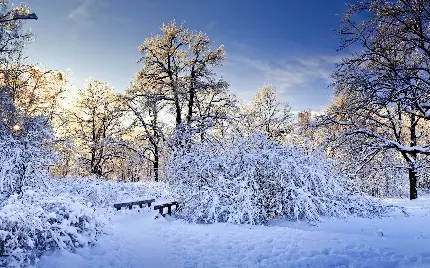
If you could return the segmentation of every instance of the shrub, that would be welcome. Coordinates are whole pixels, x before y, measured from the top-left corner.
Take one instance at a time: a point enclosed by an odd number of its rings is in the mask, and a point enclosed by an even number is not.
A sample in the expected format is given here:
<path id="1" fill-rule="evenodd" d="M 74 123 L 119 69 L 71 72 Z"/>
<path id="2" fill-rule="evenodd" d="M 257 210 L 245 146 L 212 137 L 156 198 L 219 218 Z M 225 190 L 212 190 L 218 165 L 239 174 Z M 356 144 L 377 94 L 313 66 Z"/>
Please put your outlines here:
<path id="1" fill-rule="evenodd" d="M 94 210 L 85 206 L 77 199 L 69 195 L 64 194 L 56 195 L 51 195 L 45 192 L 38 192 L 27 189 L 21 194 L 13 194 L 0 205 L 0 267 L 25 267 L 36 264 L 41 254 L 45 251 L 55 249 L 62 249 L 73 252 L 78 248 L 93 244 L 102 231 L 103 224 L 103 220 L 96 214 Z"/>
<path id="2" fill-rule="evenodd" d="M 167 164 L 166 169 L 173 195 L 182 203 L 178 211 L 179 216 L 191 222 L 204 223 L 224 222 L 237 223 L 259 224 L 266 223 L 271 219 L 282 216 L 292 220 L 318 221 L 321 216 L 336 216 L 340 217 L 352 214 L 360 216 L 369 216 L 378 215 L 384 212 L 385 208 L 377 202 L 370 198 L 349 192 L 342 187 L 342 177 L 333 172 L 332 163 L 322 153 L 306 151 L 298 147 L 280 145 L 267 139 L 262 133 L 243 140 L 231 143 L 194 145 L 175 151 Z"/>

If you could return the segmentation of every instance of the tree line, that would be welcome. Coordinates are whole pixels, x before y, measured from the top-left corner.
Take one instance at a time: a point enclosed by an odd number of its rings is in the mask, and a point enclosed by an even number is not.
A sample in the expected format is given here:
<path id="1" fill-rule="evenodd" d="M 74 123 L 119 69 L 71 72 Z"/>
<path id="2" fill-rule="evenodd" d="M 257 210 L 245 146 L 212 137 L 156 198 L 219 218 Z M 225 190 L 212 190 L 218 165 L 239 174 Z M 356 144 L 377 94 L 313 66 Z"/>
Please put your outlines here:
<path id="1" fill-rule="evenodd" d="M 23 29 L 24 19 L 0 21 L 0 140 L 9 147 L 3 147 L 5 156 L 13 148 L 22 148 L 23 152 L 33 150 L 12 163 L 0 164 L 0 174 L 22 174 L 13 177 L 19 186 L 31 176 L 29 172 L 30 159 L 44 159 L 38 162 L 41 168 L 58 177 L 95 175 L 109 179 L 137 181 L 144 180 L 164 180 L 164 164 L 177 148 L 192 150 L 195 143 L 221 144 L 248 137 L 257 131 L 265 133 L 271 140 L 281 144 L 294 144 L 306 150 L 321 150 L 337 161 L 336 170 L 347 175 L 349 188 L 376 196 L 390 196 L 402 194 L 408 185 L 410 199 L 417 199 L 417 189 L 430 189 L 430 180 L 426 174 L 430 146 L 428 122 L 430 115 L 429 18 L 430 2 L 422 0 L 368 0 L 352 4 L 343 18 L 339 32 L 341 39 L 340 50 L 352 47 L 361 49 L 341 59 L 332 73 L 334 94 L 333 102 L 319 114 L 308 111 L 293 113 L 289 105 L 279 100 L 273 86 L 265 85 L 256 91 L 250 104 L 239 100 L 229 89 L 229 84 L 216 72 L 227 60 L 224 46 L 214 47 L 206 34 L 188 29 L 184 24 L 173 21 L 162 26 L 158 35 L 148 37 L 138 48 L 140 69 L 124 93 L 119 93 L 104 81 L 90 80 L 84 87 L 77 90 L 70 85 L 67 73 L 43 68 L 28 62 L 24 55 L 24 46 L 31 41 L 33 35 Z M 11 8 L 7 1 L 2 1 L 0 19 L 29 14 L 30 8 L 23 6 Z M 9 167 L 16 164 L 19 168 L 12 172 Z"/>

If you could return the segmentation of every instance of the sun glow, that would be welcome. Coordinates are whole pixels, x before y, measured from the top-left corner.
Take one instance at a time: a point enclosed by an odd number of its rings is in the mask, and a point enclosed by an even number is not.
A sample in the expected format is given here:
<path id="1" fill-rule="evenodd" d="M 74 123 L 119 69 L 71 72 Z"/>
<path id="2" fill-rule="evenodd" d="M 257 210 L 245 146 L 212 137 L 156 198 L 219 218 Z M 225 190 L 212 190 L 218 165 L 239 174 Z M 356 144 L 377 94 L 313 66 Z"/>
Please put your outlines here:
<path id="1" fill-rule="evenodd" d="M 16 132 L 21 130 L 21 126 L 18 124 L 16 124 L 13 126 L 13 130 Z"/>

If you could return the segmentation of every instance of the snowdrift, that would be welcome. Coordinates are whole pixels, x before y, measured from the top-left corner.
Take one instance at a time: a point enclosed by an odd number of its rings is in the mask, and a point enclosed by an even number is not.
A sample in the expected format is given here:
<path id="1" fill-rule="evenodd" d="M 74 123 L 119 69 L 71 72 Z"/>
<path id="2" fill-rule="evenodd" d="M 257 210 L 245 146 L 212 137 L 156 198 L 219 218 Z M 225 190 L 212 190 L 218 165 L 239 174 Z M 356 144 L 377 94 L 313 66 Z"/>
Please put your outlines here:
<path id="1" fill-rule="evenodd" d="M 274 218 L 283 217 L 294 220 L 318 221 L 323 216 L 344 217 L 348 215 L 367 217 L 383 214 L 387 209 L 378 202 L 368 197 L 347 191 L 342 185 L 343 177 L 333 172 L 332 163 L 320 153 L 306 151 L 298 147 L 280 145 L 267 139 L 265 135 L 259 134 L 243 140 L 231 143 L 211 144 L 198 144 L 175 152 L 167 164 L 167 176 L 173 194 L 182 204 L 177 212 L 179 216 L 191 222 L 202 223 L 228 222 L 230 223 L 263 224 Z"/>
<path id="2" fill-rule="evenodd" d="M 73 196 L 78 196 L 87 203 L 87 205 L 97 208 L 107 208 L 111 209 L 114 203 L 131 201 L 142 200 L 153 198 L 163 198 L 169 194 L 166 185 L 161 182 L 152 182 L 148 181 L 144 182 L 126 182 L 107 180 L 93 176 L 75 178 L 73 177 L 58 179 L 53 179 L 49 181 L 49 185 L 56 193 L 68 193 Z"/>

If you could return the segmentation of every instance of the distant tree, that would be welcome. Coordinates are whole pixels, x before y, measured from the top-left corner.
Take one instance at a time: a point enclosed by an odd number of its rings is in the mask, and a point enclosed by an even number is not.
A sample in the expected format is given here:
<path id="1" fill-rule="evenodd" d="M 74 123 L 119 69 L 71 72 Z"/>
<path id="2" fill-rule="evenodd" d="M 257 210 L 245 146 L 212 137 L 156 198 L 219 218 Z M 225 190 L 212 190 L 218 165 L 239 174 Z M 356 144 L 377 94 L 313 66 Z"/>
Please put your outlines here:
<path id="1" fill-rule="evenodd" d="M 141 141 L 135 144 L 140 146 L 139 147 L 129 146 L 140 158 L 145 159 L 151 163 L 153 168 L 155 182 L 159 180 L 159 176 L 160 158 L 162 141 L 164 138 L 164 125 L 160 118 L 162 112 L 166 106 L 161 89 L 157 88 L 157 84 L 154 85 L 150 84 L 152 80 L 137 79 L 130 90 L 128 90 L 126 95 L 128 108 L 130 109 L 133 114 L 135 119 L 133 125 L 138 128 L 134 131 L 138 132 L 133 139 Z"/>
<path id="2" fill-rule="evenodd" d="M 7 93 L 15 104 L 21 115 L 32 116 L 43 115 L 51 120 L 56 116 L 60 95 L 63 91 L 67 83 L 66 77 L 63 72 L 51 70 L 46 70 L 34 65 L 22 65 L 10 66 L 2 71 L 0 74 L 0 87 L 4 88 Z"/>
<path id="3" fill-rule="evenodd" d="M 66 135 L 76 143 L 84 169 L 84 173 L 96 174 L 100 176 L 105 176 L 113 170 L 104 168 L 108 166 L 108 162 L 118 158 L 124 157 L 119 145 L 121 136 L 123 132 L 123 116 L 124 112 L 122 100 L 107 83 L 95 80 L 90 80 L 84 89 L 80 90 L 78 99 L 73 108 L 69 112 L 69 123 L 64 130 Z"/>
<path id="4" fill-rule="evenodd" d="M 418 0 L 367 0 L 350 6 L 340 33 L 343 42 L 342 48 L 355 44 L 361 45 L 362 50 L 344 59 L 338 65 L 333 75 L 334 81 L 335 95 L 342 100 L 342 104 L 329 109 L 325 115 L 319 119 L 319 125 L 337 125 L 341 131 L 337 137 L 333 137 L 332 142 L 341 144 L 355 136 L 354 150 L 362 152 L 364 163 L 390 151 L 395 151 L 404 159 L 408 173 L 410 188 L 410 199 L 417 198 L 417 187 L 419 164 L 419 158 L 430 154 L 429 138 L 420 133 L 420 126 L 430 120 L 430 27 L 430 2 Z M 361 22 L 356 22 L 357 14 L 366 14 Z"/>
<path id="5" fill-rule="evenodd" d="M 301 126 L 305 126 L 309 124 L 312 120 L 312 112 L 310 111 L 302 111 L 297 114 L 297 124 Z"/>
<path id="6" fill-rule="evenodd" d="M 290 133 L 285 137 L 285 144 L 296 145 L 309 148 L 316 148 L 320 146 L 320 142 L 321 136 L 324 140 L 325 136 L 321 127 L 320 131 L 316 131 L 315 129 L 311 129 L 309 126 L 313 119 L 315 115 L 310 110 L 304 110 L 306 111 L 301 111 L 297 113 L 296 120 L 293 120 Z"/>
<path id="7" fill-rule="evenodd" d="M 292 116 L 291 109 L 288 104 L 278 101 L 276 95 L 276 91 L 274 87 L 270 85 L 267 85 L 259 89 L 258 89 L 252 101 L 252 105 L 243 105 L 244 114 L 247 115 L 247 120 L 244 121 L 244 125 L 248 132 L 262 131 L 266 133 L 271 140 L 282 141 L 291 130 L 292 126 Z"/>
<path id="8" fill-rule="evenodd" d="M 194 112 L 193 118 L 189 125 L 196 129 L 197 133 L 199 134 L 200 142 L 208 141 L 208 140 L 221 138 L 225 137 L 226 133 L 225 131 L 228 124 L 232 123 L 239 113 L 239 108 L 237 104 L 236 97 L 228 91 L 228 85 L 225 83 L 217 83 L 206 88 L 206 89 L 196 96 Z"/>
<path id="9" fill-rule="evenodd" d="M 55 133 L 58 137 L 54 145 L 56 155 L 57 154 L 59 161 L 57 161 L 55 166 L 50 169 L 50 173 L 54 176 L 63 178 L 70 175 L 79 173 L 79 168 L 76 164 L 77 160 L 79 156 L 79 152 L 74 142 L 69 138 L 64 138 L 58 134 L 58 127 L 57 129 L 57 133 Z"/>

